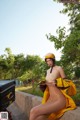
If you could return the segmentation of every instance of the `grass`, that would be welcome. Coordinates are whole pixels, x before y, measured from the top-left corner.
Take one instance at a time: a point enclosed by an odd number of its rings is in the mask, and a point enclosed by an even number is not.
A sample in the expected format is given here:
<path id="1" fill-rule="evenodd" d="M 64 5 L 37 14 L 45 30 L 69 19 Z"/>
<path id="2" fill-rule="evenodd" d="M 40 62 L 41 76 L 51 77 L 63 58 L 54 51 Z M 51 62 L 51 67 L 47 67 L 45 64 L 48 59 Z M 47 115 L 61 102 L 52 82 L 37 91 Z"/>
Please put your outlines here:
<path id="1" fill-rule="evenodd" d="M 78 88 L 77 90 L 77 94 L 73 96 L 72 97 L 75 102 L 77 106 L 80 106 L 80 90 Z"/>
<path id="2" fill-rule="evenodd" d="M 20 91 L 24 92 L 35 95 L 40 96 L 42 97 L 43 95 L 43 93 L 38 87 L 34 88 L 30 85 L 26 87 L 16 87 L 16 91 Z"/>
<path id="3" fill-rule="evenodd" d="M 16 91 L 25 91 L 32 88 L 32 86 L 26 86 L 28 87 L 19 86 L 21 87 L 16 87 Z"/>

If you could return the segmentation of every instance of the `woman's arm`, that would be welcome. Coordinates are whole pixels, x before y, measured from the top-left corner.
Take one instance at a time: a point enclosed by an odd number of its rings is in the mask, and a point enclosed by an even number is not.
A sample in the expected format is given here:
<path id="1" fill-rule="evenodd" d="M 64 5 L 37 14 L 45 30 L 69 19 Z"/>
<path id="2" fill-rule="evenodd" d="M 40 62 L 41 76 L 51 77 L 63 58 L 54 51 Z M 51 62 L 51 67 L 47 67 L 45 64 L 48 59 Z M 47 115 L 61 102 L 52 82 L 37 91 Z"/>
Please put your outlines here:
<path id="1" fill-rule="evenodd" d="M 62 79 L 66 78 L 66 76 L 62 67 L 59 67 L 59 71 L 61 78 L 64 78 Z"/>

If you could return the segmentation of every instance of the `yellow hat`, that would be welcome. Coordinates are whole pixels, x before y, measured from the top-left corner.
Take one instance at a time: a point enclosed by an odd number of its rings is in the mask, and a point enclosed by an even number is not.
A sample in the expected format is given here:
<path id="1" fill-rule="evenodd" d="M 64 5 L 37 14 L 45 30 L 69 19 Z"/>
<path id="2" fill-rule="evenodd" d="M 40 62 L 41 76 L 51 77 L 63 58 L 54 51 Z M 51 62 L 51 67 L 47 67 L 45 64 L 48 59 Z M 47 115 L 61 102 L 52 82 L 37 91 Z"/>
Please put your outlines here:
<path id="1" fill-rule="evenodd" d="M 55 55 L 51 53 L 49 53 L 45 55 L 45 59 L 49 59 L 52 58 L 50 59 L 55 59 Z"/>

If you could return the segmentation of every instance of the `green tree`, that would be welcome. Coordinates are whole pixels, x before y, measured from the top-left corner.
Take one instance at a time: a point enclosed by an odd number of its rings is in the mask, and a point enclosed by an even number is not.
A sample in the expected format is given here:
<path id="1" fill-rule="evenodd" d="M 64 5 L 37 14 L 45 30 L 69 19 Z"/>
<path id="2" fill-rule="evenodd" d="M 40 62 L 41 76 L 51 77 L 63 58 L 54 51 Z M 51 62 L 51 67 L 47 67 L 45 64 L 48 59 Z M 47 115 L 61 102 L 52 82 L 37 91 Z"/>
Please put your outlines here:
<path id="1" fill-rule="evenodd" d="M 24 68 L 25 64 L 25 59 L 24 54 L 17 54 L 19 55 L 14 55 L 15 61 L 14 59 L 13 72 L 13 78 L 16 79 L 18 79 L 16 78 L 20 76 L 25 72 Z"/>
<path id="2" fill-rule="evenodd" d="M 75 73 L 75 69 L 73 69 L 80 66 L 80 5 L 78 4 L 71 4 L 67 3 L 69 4 L 63 4 L 65 8 L 61 11 L 60 12 L 60 13 L 67 14 L 69 18 L 69 23 L 70 27 L 67 34 L 66 29 L 65 27 L 62 28 L 61 26 L 56 30 L 57 36 L 49 34 L 48 36 L 47 34 L 47 38 L 52 42 L 54 42 L 55 48 L 58 49 L 56 50 L 61 49 L 62 52 L 61 63 L 63 66 L 68 76 L 73 77 L 75 76 L 73 75 L 77 75 L 73 73 Z M 58 0 L 54 0 L 56 1 Z"/>
<path id="3" fill-rule="evenodd" d="M 14 59 L 15 61 L 14 54 L 13 56 L 12 52 L 10 48 L 6 48 L 5 50 L 6 54 L 4 54 L 5 58 L 6 63 L 7 61 L 7 66 L 8 68 L 5 74 L 6 74 L 6 78 L 4 79 L 13 79 L 13 71 L 14 67 L 13 69 L 14 63 Z"/>
<path id="4" fill-rule="evenodd" d="M 0 78 L 3 79 L 11 79 L 12 77 L 11 71 L 12 72 L 13 71 L 13 67 L 12 67 L 14 63 L 14 55 L 12 53 L 10 48 L 6 48 L 5 50 L 6 54 L 2 55 L 1 54 L 0 61 L 0 68 L 1 74 Z"/>
<path id="5" fill-rule="evenodd" d="M 7 63 L 4 57 L 4 55 L 1 55 L 0 58 L 0 79 L 4 79 L 6 75 L 4 74 L 7 72 L 8 68 Z"/>
<path id="6" fill-rule="evenodd" d="M 39 81 L 39 80 L 44 78 L 46 66 L 44 62 L 40 57 L 35 55 L 36 56 L 32 55 L 27 55 L 24 61 L 23 70 L 24 71 L 22 75 L 17 78 L 19 79 L 20 77 L 20 80 L 24 81 L 29 79 L 33 80 L 34 78 L 35 81 Z"/>

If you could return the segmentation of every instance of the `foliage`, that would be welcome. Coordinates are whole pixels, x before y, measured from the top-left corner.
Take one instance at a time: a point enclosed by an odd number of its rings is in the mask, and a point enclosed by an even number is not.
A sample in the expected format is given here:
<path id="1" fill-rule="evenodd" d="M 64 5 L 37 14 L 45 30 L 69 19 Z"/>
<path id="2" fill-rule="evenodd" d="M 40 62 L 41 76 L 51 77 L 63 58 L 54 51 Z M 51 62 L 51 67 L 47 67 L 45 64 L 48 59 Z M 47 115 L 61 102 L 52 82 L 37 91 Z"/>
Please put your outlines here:
<path id="1" fill-rule="evenodd" d="M 14 55 L 15 61 L 14 59 L 13 72 L 13 79 L 15 79 L 23 74 L 25 70 L 24 71 L 24 67 L 25 59 L 23 54 L 17 54 L 19 55 Z"/>
<path id="2" fill-rule="evenodd" d="M 77 78 L 80 78 L 80 67 L 76 67 L 75 70 L 75 74 Z"/>
<path id="3" fill-rule="evenodd" d="M 27 71 L 23 74 L 21 74 L 23 75 L 17 78 L 18 79 L 21 81 L 25 81 L 31 79 L 35 78 L 34 77 L 34 75 L 32 71 L 30 70 L 28 71 Z"/>
<path id="4" fill-rule="evenodd" d="M 61 64 L 64 68 L 67 74 L 67 76 L 71 77 L 72 78 L 76 77 L 78 78 L 80 77 L 78 74 L 77 75 L 75 70 L 77 69 L 77 73 L 80 71 L 76 68 L 79 68 L 80 64 L 80 5 L 78 4 L 71 4 L 67 3 L 69 4 L 64 3 L 63 6 L 64 4 L 64 9 L 61 11 L 59 12 L 63 14 L 67 14 L 67 15 L 69 18 L 69 25 L 70 27 L 67 32 L 65 27 L 61 27 L 61 26 L 56 30 L 57 36 L 49 34 L 48 36 L 47 34 L 47 38 L 52 42 L 54 42 L 55 46 L 55 48 L 58 49 L 56 50 L 61 49 L 62 53 L 61 60 Z M 56 1 L 57 3 L 57 0 L 53 0 Z"/>
<path id="5" fill-rule="evenodd" d="M 42 79 L 45 79 L 45 75 L 47 67 L 47 66 L 43 60 L 38 56 L 34 55 L 36 56 L 32 55 L 28 55 L 25 57 L 24 58 L 24 54 L 13 55 L 10 48 L 6 48 L 5 50 L 6 54 L 1 55 L 0 58 L 0 79 L 17 79 L 23 81 L 24 81 L 26 82 L 24 83 L 28 83 L 26 81 L 28 81 L 30 80 L 30 82 L 34 79 L 36 81 L 38 81 Z"/>
<path id="6" fill-rule="evenodd" d="M 1 55 L 0 58 L 0 78 L 3 79 L 11 79 L 11 73 L 13 69 L 14 60 L 14 56 L 13 56 L 11 51 L 10 48 L 6 48 L 5 51 L 7 54 Z"/>

